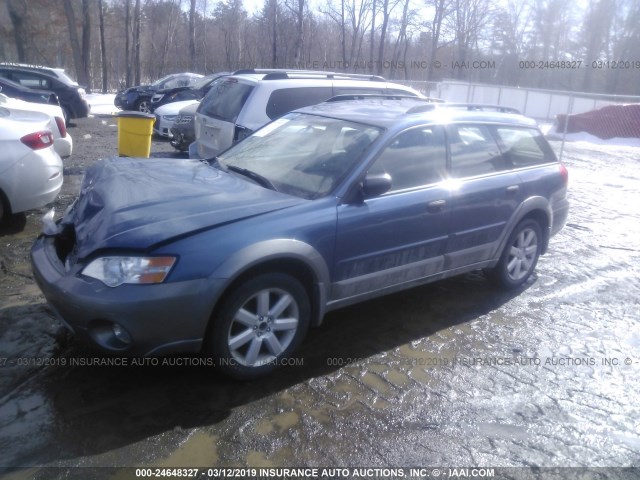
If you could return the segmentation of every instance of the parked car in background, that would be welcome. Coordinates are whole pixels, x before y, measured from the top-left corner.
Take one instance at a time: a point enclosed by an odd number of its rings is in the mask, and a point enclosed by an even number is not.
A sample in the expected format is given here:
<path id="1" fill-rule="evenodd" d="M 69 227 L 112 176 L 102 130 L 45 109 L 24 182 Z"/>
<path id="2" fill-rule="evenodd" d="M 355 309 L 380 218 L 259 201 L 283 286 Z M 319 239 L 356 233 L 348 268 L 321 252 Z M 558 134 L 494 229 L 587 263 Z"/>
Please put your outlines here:
<path id="1" fill-rule="evenodd" d="M 44 113 L 13 110 L 0 106 L 0 175 L 0 221 L 12 214 L 42 207 L 54 200 L 60 192 L 63 181 L 63 165 L 60 157 L 53 148 L 54 140 L 49 128 L 50 117 Z"/>
<path id="2" fill-rule="evenodd" d="M 79 338 L 114 353 L 132 355 L 161 355 L 178 351 L 209 352 L 217 366 L 230 375 L 246 379 L 265 375 L 289 360 L 311 326 L 319 325 L 327 312 L 368 299 L 482 268 L 488 276 L 508 289 L 522 286 L 532 275 L 539 256 L 547 251 L 549 239 L 563 227 L 568 213 L 567 174 L 533 120 L 515 114 L 449 109 L 420 100 L 387 96 L 357 100 L 348 95 L 284 115 L 209 161 L 162 159 L 111 159 L 88 168 L 77 201 L 58 224 L 35 242 L 31 255 L 36 279 L 45 296 Z"/>
<path id="3" fill-rule="evenodd" d="M 12 98 L 14 98 L 28 102 L 48 104 L 60 106 L 57 96 L 51 91 L 31 89 L 5 78 L 0 78 L 0 93 Z"/>
<path id="4" fill-rule="evenodd" d="M 199 105 L 199 101 L 181 109 L 170 130 L 172 135 L 172 137 L 170 142 L 173 147 L 180 151 L 184 152 L 189 150 L 189 146 L 195 141 L 195 128 L 194 123 L 195 113 Z"/>
<path id="5" fill-rule="evenodd" d="M 29 116 L 28 112 L 38 112 L 46 114 L 49 118 L 48 128 L 52 133 L 55 151 L 63 158 L 69 157 L 72 153 L 72 138 L 66 128 L 64 117 L 61 107 L 57 105 L 31 103 L 8 97 L 0 93 L 0 106 L 8 109 L 14 118 L 17 116 L 24 118 Z"/>
<path id="6" fill-rule="evenodd" d="M 342 94 L 394 94 L 420 97 L 420 93 L 404 85 L 389 83 L 379 76 L 328 72 L 273 70 L 242 70 L 222 79 L 203 99 L 196 113 L 195 122 L 196 144 L 190 151 L 200 158 L 208 158 L 216 155 L 253 132 L 270 121 L 298 108 L 322 102 L 334 96 Z"/>
<path id="7" fill-rule="evenodd" d="M 154 133 L 165 138 L 171 138 L 172 134 L 170 130 L 179 113 L 182 108 L 193 104 L 198 104 L 199 100 L 191 100 L 169 103 L 158 108 L 155 112 L 156 119 L 153 128 Z"/>
<path id="8" fill-rule="evenodd" d="M 165 76 L 149 85 L 143 85 L 131 87 L 117 93 L 114 101 L 114 105 L 123 110 L 133 110 L 148 113 L 150 112 L 150 105 L 151 99 L 156 92 L 165 89 L 190 86 L 203 77 L 203 75 L 192 73 L 179 73 Z"/>
<path id="9" fill-rule="evenodd" d="M 156 109 L 164 105 L 175 102 L 180 102 L 188 100 L 201 100 L 213 86 L 218 79 L 230 75 L 230 72 L 222 72 L 202 77 L 194 83 L 188 86 L 182 86 L 171 88 L 167 88 L 157 91 L 153 96 L 151 100 L 150 107 L 151 112 L 155 112 Z"/>
<path id="10" fill-rule="evenodd" d="M 51 76 L 56 78 L 62 82 L 66 84 L 73 84 L 78 86 L 78 83 L 68 76 L 63 68 L 50 67 L 37 65 L 17 63 L 12 63 L 4 62 L 0 63 L 0 67 L 4 66 L 11 67 L 17 67 L 24 70 L 29 70 L 44 73 Z"/>
<path id="11" fill-rule="evenodd" d="M 38 90 L 49 90 L 56 94 L 59 102 L 64 114 L 65 122 L 68 124 L 71 119 L 82 118 L 87 117 L 90 111 L 90 107 L 85 98 L 86 93 L 84 89 L 70 79 L 66 80 L 59 76 L 55 77 L 37 69 L 5 64 L 0 65 L 0 77 L 6 78 L 22 85 L 22 86 Z"/>

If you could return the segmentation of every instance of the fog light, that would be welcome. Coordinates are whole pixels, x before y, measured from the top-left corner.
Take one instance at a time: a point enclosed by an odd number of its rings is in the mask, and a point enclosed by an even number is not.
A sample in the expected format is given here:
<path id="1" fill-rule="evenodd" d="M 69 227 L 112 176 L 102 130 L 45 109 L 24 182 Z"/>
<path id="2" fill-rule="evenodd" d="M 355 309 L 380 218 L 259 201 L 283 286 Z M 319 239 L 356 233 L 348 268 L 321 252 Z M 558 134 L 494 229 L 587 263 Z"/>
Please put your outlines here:
<path id="1" fill-rule="evenodd" d="M 119 325 L 114 323 L 112 327 L 113 333 L 116 338 L 120 341 L 126 344 L 130 344 L 131 342 L 131 338 L 127 331 L 122 327 Z"/>

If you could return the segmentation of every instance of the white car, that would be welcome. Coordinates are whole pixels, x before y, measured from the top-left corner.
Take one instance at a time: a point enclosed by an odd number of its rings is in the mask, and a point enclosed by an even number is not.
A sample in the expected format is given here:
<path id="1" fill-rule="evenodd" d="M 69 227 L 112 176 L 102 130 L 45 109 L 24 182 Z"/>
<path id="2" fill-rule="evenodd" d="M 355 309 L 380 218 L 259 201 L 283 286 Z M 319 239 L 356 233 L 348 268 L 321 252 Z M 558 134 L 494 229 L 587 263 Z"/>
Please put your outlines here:
<path id="1" fill-rule="evenodd" d="M 191 99 L 191 100 L 169 103 L 158 108 L 154 111 L 156 118 L 153 129 L 157 135 L 167 138 L 172 138 L 172 134 L 170 130 L 181 109 L 187 106 L 201 102 L 198 100 Z"/>
<path id="2" fill-rule="evenodd" d="M 43 113 L 28 111 L 13 110 L 0 106 L 0 175 L 0 220 L 8 215 L 42 207 L 53 201 L 60 192 L 63 182 L 63 164 L 60 157 L 53 148 L 54 142 L 53 136 L 49 128 L 50 117 Z"/>
<path id="3" fill-rule="evenodd" d="M 23 116 L 20 112 L 31 111 L 40 112 L 46 114 L 49 118 L 48 130 L 52 132 L 54 140 L 54 148 L 60 157 L 64 158 L 68 157 L 72 154 L 73 144 L 72 138 L 67 131 L 64 119 L 64 115 L 61 107 L 57 105 L 42 104 L 22 101 L 18 99 L 12 98 L 0 93 L 0 106 L 12 110 L 17 110 L 16 114 Z"/>

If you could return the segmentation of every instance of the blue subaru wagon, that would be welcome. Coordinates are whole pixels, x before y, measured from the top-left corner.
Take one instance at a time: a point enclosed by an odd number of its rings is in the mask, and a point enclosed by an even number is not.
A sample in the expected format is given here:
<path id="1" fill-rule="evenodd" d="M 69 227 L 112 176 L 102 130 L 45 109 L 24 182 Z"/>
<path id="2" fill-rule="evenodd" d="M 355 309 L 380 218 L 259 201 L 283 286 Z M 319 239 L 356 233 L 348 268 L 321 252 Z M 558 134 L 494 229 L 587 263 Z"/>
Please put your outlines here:
<path id="1" fill-rule="evenodd" d="M 178 352 L 206 352 L 231 376 L 251 379 L 270 372 L 292 355 L 311 326 L 320 324 L 326 312 L 371 298 L 482 268 L 490 278 L 510 289 L 528 281 L 540 255 L 546 252 L 550 238 L 562 228 L 568 215 L 567 174 L 533 121 L 517 114 L 453 108 L 408 98 L 343 98 L 298 110 L 272 122 L 217 157 L 205 161 L 165 159 L 149 160 L 117 158 L 99 162 L 87 171 L 78 199 L 58 223 L 49 226 L 34 244 L 31 255 L 35 277 L 46 298 L 76 337 L 110 352 L 127 355 L 160 355 Z"/>

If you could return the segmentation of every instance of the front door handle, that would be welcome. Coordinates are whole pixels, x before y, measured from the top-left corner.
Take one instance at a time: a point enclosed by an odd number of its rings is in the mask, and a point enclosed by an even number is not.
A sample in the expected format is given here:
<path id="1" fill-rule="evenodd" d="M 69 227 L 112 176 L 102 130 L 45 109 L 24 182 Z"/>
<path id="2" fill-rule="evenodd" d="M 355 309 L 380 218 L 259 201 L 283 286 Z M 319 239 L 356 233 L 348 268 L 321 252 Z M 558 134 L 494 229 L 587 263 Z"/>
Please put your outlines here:
<path id="1" fill-rule="evenodd" d="M 518 186 L 520 185 L 512 185 L 506 188 L 506 192 L 509 194 L 513 194 L 517 193 L 520 187 Z"/>
<path id="2" fill-rule="evenodd" d="M 427 211 L 430 213 L 436 213 L 440 212 L 445 208 L 446 204 L 446 200 L 440 199 L 442 200 L 438 200 L 430 202 L 427 207 Z"/>

